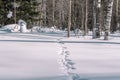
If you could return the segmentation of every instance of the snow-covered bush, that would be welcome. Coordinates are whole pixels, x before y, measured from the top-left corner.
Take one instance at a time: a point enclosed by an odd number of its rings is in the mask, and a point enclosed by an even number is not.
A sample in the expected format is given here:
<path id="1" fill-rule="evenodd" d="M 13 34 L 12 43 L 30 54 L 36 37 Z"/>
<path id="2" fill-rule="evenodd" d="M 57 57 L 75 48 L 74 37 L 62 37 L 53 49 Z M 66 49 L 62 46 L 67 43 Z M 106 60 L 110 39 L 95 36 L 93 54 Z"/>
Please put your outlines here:
<path id="1" fill-rule="evenodd" d="M 45 32 L 52 33 L 56 32 L 57 30 L 55 26 L 53 26 L 49 28 L 41 28 L 41 30 Z"/>
<path id="2" fill-rule="evenodd" d="M 60 67 L 64 72 L 64 74 L 65 72 L 68 77 L 68 80 L 80 80 L 80 76 L 76 73 L 74 71 L 76 68 L 74 66 L 75 63 L 69 58 L 70 53 L 66 46 L 65 47 L 64 43 L 61 42 L 59 38 L 58 41 L 59 46 L 60 45 L 59 57 L 59 61 L 58 61 L 60 65 Z"/>
<path id="3" fill-rule="evenodd" d="M 57 27 L 53 26 L 49 28 L 47 27 L 35 26 L 33 28 L 32 26 L 31 32 L 36 32 L 49 33 L 57 33 L 61 31 L 59 30 L 55 28 Z"/>
<path id="4" fill-rule="evenodd" d="M 39 26 L 34 26 L 33 28 L 32 26 L 31 32 L 41 32 L 41 27 Z"/>
<path id="5" fill-rule="evenodd" d="M 27 32 L 27 27 L 26 29 L 27 23 L 23 20 L 19 20 L 18 23 L 20 26 L 20 31 L 24 33 L 25 32 Z"/>

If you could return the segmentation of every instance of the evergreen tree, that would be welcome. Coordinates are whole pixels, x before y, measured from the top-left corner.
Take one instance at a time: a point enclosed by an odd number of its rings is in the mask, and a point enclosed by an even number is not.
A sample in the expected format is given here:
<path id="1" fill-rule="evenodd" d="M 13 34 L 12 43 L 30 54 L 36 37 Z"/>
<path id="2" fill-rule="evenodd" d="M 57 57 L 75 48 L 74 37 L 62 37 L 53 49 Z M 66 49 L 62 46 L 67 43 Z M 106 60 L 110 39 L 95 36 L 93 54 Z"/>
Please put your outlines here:
<path id="1" fill-rule="evenodd" d="M 9 11 L 12 11 L 12 5 L 10 0 L 1 0 L 0 3 L 0 24 L 4 25 L 7 24 L 12 23 L 13 22 L 13 18 L 9 19 L 8 17 L 7 19 L 7 13 L 8 15 Z"/>
<path id="2" fill-rule="evenodd" d="M 3 23 L 2 21 L 3 19 L 3 12 L 4 14 L 3 4 L 2 0 L 0 0 L 0 25 L 4 24 Z"/>
<path id="3" fill-rule="evenodd" d="M 0 3 L 1 4 L 0 7 L 0 17 L 2 21 L 0 21 L 0 23 L 1 23 L 4 25 L 8 24 L 12 24 L 15 23 L 15 19 L 16 21 L 16 22 L 20 19 L 21 19 L 25 20 L 28 24 L 29 26 L 28 27 L 29 29 L 30 25 L 32 25 L 36 23 L 38 20 L 39 22 L 40 17 L 39 19 L 40 13 L 41 12 L 37 10 L 37 8 L 40 3 L 37 2 L 37 0 L 15 0 L 17 1 L 13 0 L 1 0 Z M 7 13 L 8 15 L 9 11 L 12 11 L 13 13 L 13 17 L 11 18 L 7 18 Z M 2 23 L 3 21 L 5 23 Z"/>

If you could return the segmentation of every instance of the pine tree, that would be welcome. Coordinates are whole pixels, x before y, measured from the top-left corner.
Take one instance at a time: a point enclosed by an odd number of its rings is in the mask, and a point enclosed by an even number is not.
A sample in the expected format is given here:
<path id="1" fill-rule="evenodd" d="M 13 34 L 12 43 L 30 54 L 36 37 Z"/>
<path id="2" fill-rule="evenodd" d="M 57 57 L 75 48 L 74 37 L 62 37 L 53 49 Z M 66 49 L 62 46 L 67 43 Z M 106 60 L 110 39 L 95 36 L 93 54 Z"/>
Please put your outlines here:
<path id="1" fill-rule="evenodd" d="M 20 8 L 19 6 L 17 14 L 18 18 L 16 19 L 21 19 L 25 20 L 28 24 L 30 26 L 31 25 L 35 25 L 35 23 L 37 23 L 40 19 L 40 11 L 37 10 L 37 8 L 40 3 L 37 2 L 37 0 L 23 0 L 20 4 Z M 29 26 L 28 28 L 30 28 Z"/>
<path id="2" fill-rule="evenodd" d="M 3 25 L 11 23 L 15 22 L 14 21 L 12 16 L 12 18 L 8 18 L 7 15 L 9 12 L 10 11 L 12 11 L 13 7 L 12 9 L 12 4 L 10 0 L 1 0 L 0 3 L 0 23 Z"/>
<path id="3" fill-rule="evenodd" d="M 4 1 L 0 0 L 0 25 L 2 25 L 4 24 L 3 21 L 4 10 L 3 7 L 3 2 Z M 0 26 L 0 27 L 1 27 L 2 26 Z"/>
<path id="4" fill-rule="evenodd" d="M 33 25 L 34 24 L 41 19 L 40 18 L 39 15 L 40 17 L 40 10 L 39 12 L 37 8 L 40 3 L 37 2 L 37 0 L 1 0 L 0 3 L 1 4 L 0 7 L 0 17 L 2 21 L 1 20 L 1 24 L 3 22 L 4 25 L 8 24 L 17 23 L 18 20 L 21 19 L 25 20 L 28 24 L 29 25 Z M 13 17 L 11 18 L 7 18 L 7 16 L 6 16 L 9 12 L 10 11 L 14 12 L 13 13 Z M 16 5 L 18 7 L 15 7 L 15 3 Z M 27 27 L 29 28 L 30 26 Z"/>

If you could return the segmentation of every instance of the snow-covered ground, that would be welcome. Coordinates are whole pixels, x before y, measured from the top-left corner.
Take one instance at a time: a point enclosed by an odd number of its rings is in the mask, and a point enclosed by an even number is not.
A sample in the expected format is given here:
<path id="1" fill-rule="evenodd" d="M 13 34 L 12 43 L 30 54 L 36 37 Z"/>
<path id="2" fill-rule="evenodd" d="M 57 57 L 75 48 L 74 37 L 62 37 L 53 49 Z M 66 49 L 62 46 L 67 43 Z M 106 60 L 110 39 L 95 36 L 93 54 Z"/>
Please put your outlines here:
<path id="1" fill-rule="evenodd" d="M 110 40 L 106 41 L 103 40 L 103 38 L 99 39 L 92 39 L 91 36 L 82 37 L 81 35 L 78 39 L 78 37 L 73 37 L 69 38 L 63 37 L 67 34 L 59 32 L 53 33 L 55 32 L 43 33 L 9 33 L 2 31 L 0 31 L 0 80 L 67 80 L 67 79 L 61 69 L 58 60 L 58 53 L 60 49 L 60 47 L 58 43 L 57 42 L 58 39 L 62 39 L 61 40 L 68 49 L 70 53 L 70 58 L 76 63 L 75 65 L 76 69 L 76 73 L 80 74 L 81 79 L 88 80 L 120 80 L 120 41 L 119 34 L 115 35 L 111 35 Z"/>

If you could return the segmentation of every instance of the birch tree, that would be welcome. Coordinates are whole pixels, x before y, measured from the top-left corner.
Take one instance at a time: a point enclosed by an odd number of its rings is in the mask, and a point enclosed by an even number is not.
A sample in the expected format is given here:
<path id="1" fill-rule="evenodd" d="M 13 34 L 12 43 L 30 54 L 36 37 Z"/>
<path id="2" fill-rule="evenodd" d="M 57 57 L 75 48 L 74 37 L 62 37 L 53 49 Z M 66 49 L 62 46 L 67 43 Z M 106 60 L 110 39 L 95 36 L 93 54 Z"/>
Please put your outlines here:
<path id="1" fill-rule="evenodd" d="M 100 15 L 101 1 L 102 0 L 94 0 L 93 3 L 93 38 L 100 38 L 100 17 L 101 19 Z"/>
<path id="2" fill-rule="evenodd" d="M 100 27 L 101 21 L 100 22 L 101 18 L 101 15 L 100 17 L 101 9 L 101 0 L 97 0 L 97 11 L 96 18 L 97 16 L 96 21 L 96 29 L 97 27 L 96 32 L 96 38 L 100 38 L 100 29 L 101 25 Z"/>
<path id="3" fill-rule="evenodd" d="M 106 15 L 104 23 L 104 40 L 108 40 L 109 33 L 110 29 L 111 19 L 112 13 L 113 1 L 114 0 L 107 0 L 107 4 L 106 9 L 107 7 L 106 11 Z"/>

